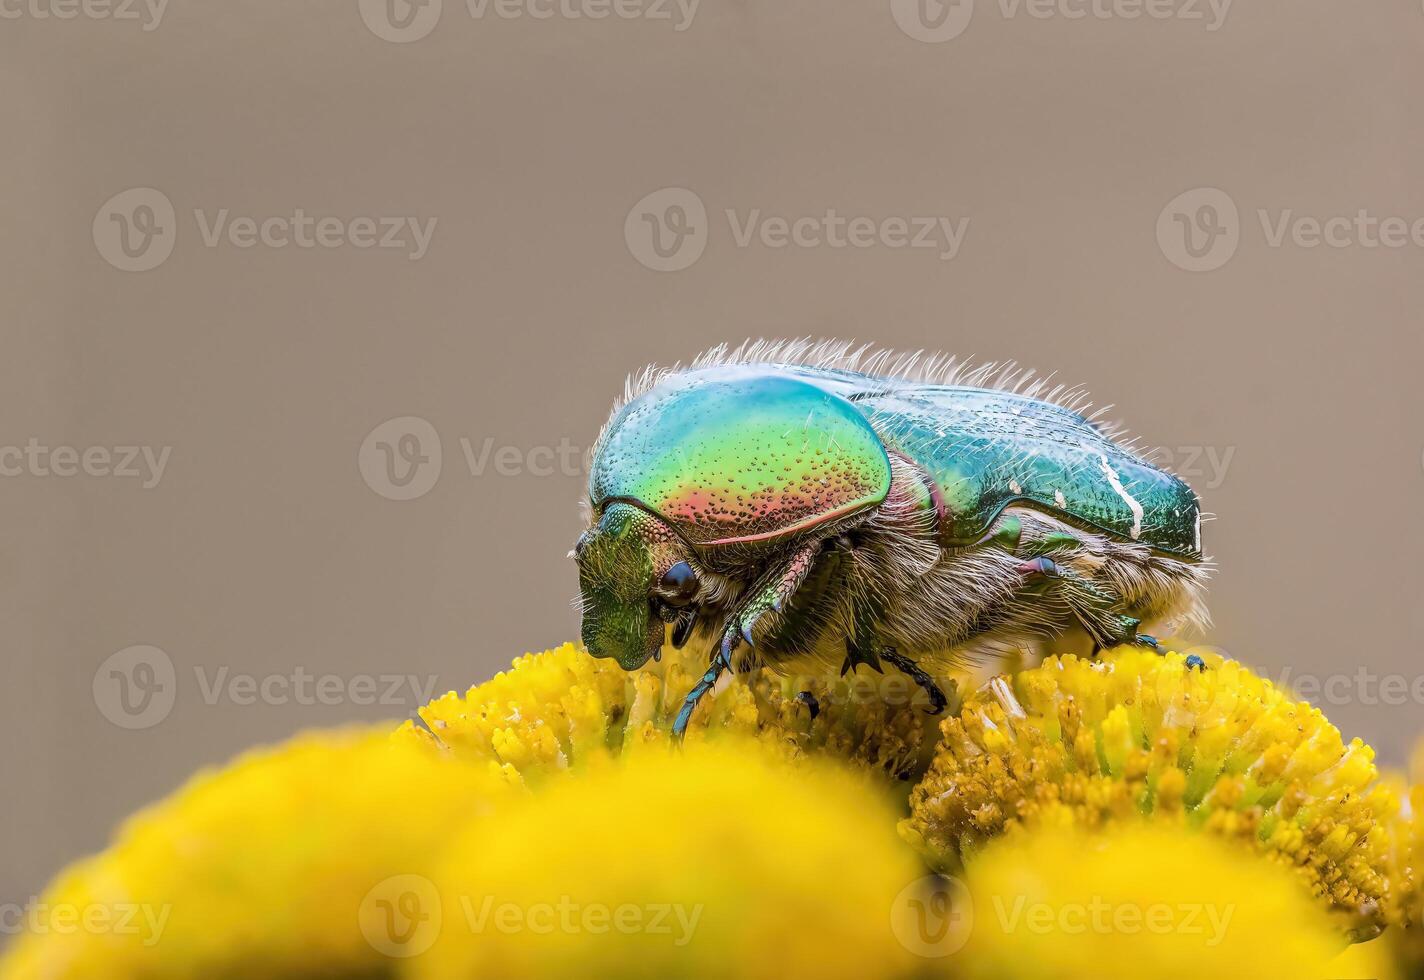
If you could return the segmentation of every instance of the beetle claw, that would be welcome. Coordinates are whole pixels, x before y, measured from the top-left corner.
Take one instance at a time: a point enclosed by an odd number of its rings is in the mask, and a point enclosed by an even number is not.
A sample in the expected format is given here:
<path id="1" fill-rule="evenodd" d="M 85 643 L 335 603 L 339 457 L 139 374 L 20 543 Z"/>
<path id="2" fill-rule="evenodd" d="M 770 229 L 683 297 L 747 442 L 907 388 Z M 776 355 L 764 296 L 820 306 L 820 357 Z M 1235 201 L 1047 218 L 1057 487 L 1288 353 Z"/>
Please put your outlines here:
<path id="1" fill-rule="evenodd" d="M 689 612 L 683 614 L 674 627 L 671 638 L 674 649 L 682 649 L 689 638 L 696 620 L 696 614 Z"/>

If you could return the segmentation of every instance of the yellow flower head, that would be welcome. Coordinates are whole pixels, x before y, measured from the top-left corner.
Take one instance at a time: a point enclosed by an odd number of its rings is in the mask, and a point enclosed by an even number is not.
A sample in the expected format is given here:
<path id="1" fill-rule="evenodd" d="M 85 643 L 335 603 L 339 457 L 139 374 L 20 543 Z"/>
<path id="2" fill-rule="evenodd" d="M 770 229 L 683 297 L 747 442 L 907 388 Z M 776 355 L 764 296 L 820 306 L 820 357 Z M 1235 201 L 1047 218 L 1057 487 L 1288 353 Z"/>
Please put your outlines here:
<path id="1" fill-rule="evenodd" d="M 1398 807 L 1397 795 L 1378 781 L 1371 748 L 1357 740 L 1347 744 L 1317 709 L 1295 700 L 1239 664 L 1203 650 L 1207 671 L 1189 670 L 1182 655 L 1124 649 L 1105 659 L 1052 658 L 1010 680 L 1001 678 L 967 701 L 959 715 L 943 722 L 944 740 L 931 770 L 911 795 L 912 813 L 901 832 L 934 861 L 951 868 L 993 838 L 1038 826 L 1114 832 L 1145 818 L 1180 832 L 1201 831 L 1237 840 L 1291 868 L 1328 907 L 1343 914 L 1358 938 L 1373 934 L 1386 919 L 1389 826 Z"/>
<path id="2" fill-rule="evenodd" d="M 485 767 L 454 764 L 418 747 L 391 744 L 388 729 L 304 734 L 279 747 L 249 752 L 221 771 L 200 774 L 174 795 L 129 819 L 105 853 L 82 861 L 60 875 L 39 902 L 30 933 L 21 936 L 0 969 L 4 980 L 93 980 L 97 978 L 279 977 L 361 975 L 385 970 L 390 962 L 357 925 L 376 914 L 391 876 L 430 871 L 435 854 L 460 819 L 514 793 L 504 776 Z"/>
<path id="3" fill-rule="evenodd" d="M 992 842 L 971 862 L 964 879 L 969 899 L 958 910 L 964 948 L 949 959 L 952 975 L 1054 980 L 1064 977 L 1136 978 L 1269 977 L 1321 978 L 1342 976 L 1330 963 L 1345 944 L 1333 931 L 1327 916 L 1282 869 L 1263 861 L 1242 861 L 1230 845 L 1207 835 L 1181 833 L 1172 827 L 1144 823 L 1124 827 L 1112 835 L 1095 835 L 1078 828 L 1045 827 Z"/>
<path id="4" fill-rule="evenodd" d="M 1407 785 L 1402 791 L 1407 794 L 1408 806 L 1403 809 L 1393 827 L 1395 847 L 1391 863 L 1390 920 L 1393 924 L 1384 937 L 1397 958 L 1402 969 L 1410 976 L 1424 976 L 1424 742 L 1415 751 Z"/>
<path id="5" fill-rule="evenodd" d="M 426 980 L 466 977 L 886 977 L 906 974 L 917 963 L 891 930 L 890 913 L 896 895 L 924 872 L 894 832 L 895 811 L 867 776 L 816 759 L 792 764 L 760 742 L 734 736 L 690 745 L 683 752 L 659 749 L 642 752 L 618 764 L 548 784 L 515 810 L 470 825 L 434 876 L 443 927 L 426 951 L 406 959 L 407 977 Z"/>
<path id="6" fill-rule="evenodd" d="M 460 695 L 451 692 L 419 710 L 428 731 L 408 722 L 397 737 L 443 745 L 459 758 L 496 762 L 517 771 L 532 782 L 554 773 L 670 741 L 670 728 L 684 697 L 706 669 L 705 651 L 667 649 L 662 661 L 629 674 L 609 660 L 597 660 L 570 643 L 557 649 L 518 658 L 510 669 Z M 859 673 L 843 678 L 782 676 L 761 670 L 735 676 L 699 706 L 687 735 L 688 744 L 729 734 L 756 738 L 791 756 L 830 755 L 901 780 L 918 778 L 928 764 L 938 737 L 937 726 L 914 702 L 917 690 L 907 677 Z"/>

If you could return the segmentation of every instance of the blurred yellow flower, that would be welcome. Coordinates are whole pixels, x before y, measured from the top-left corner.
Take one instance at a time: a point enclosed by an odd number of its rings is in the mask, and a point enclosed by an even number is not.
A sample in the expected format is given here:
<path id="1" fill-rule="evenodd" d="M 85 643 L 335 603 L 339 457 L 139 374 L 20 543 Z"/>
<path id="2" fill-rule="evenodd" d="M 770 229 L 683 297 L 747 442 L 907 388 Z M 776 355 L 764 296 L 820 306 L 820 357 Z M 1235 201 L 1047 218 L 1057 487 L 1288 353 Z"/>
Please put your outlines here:
<path id="1" fill-rule="evenodd" d="M 1025 827 L 1119 831 L 1147 816 L 1157 825 L 1236 839 L 1294 870 L 1325 905 L 1341 914 L 1357 939 L 1374 935 L 1386 919 L 1391 825 L 1399 808 L 1396 794 L 1378 779 L 1371 748 L 1357 740 L 1347 744 L 1317 709 L 1296 701 L 1240 664 L 1202 650 L 1208 670 L 1189 670 L 1184 657 L 1126 648 L 1100 660 L 1052 658 L 1010 680 L 1002 677 L 966 701 L 961 714 L 944 722 L 944 740 L 929 774 L 911 794 L 912 816 L 901 825 L 903 835 L 939 866 L 953 868 L 989 841 Z"/>
<path id="2" fill-rule="evenodd" d="M 1415 752 L 1405 788 L 1408 804 L 1394 824 L 1394 850 L 1391 863 L 1391 890 L 1388 909 L 1391 926 L 1383 938 L 1403 973 L 1412 977 L 1424 977 L 1424 742 L 1421 742 Z"/>
<path id="3" fill-rule="evenodd" d="M 417 747 L 390 744 L 389 730 L 354 729 L 302 735 L 279 747 L 248 752 L 221 771 L 200 773 L 172 796 L 129 819 L 106 852 L 80 862 L 61 874 L 40 900 L 24 934 L 0 966 L 3 980 L 93 980 L 97 978 L 289 977 L 367 975 L 386 969 L 390 960 L 362 935 L 357 918 L 370 915 L 387 878 L 431 871 L 437 850 L 466 817 L 515 792 L 503 775 L 486 767 L 455 764 Z"/>
<path id="4" fill-rule="evenodd" d="M 700 707 L 682 751 L 673 750 L 667 729 L 700 668 L 700 654 L 675 655 L 634 675 L 568 646 L 517 660 L 513 669 L 466 693 L 439 698 L 392 736 L 366 729 L 307 734 L 207 774 L 127 822 L 107 852 L 78 863 L 55 880 L 0 967 L 0 978 L 334 977 L 789 976 L 845 977 L 1143 975 L 1387 976 L 1387 955 L 1412 956 L 1401 929 L 1324 965 L 1344 944 L 1325 912 L 1348 913 L 1359 932 L 1420 916 L 1420 830 L 1376 778 L 1371 752 L 1240 666 L 1209 655 L 1206 673 L 1186 671 L 1183 658 L 1126 650 L 1101 663 L 1059 658 L 972 695 L 942 731 L 912 704 L 916 689 L 877 675 L 802 679 L 755 672 L 735 678 Z M 900 835 L 969 888 L 929 873 L 894 831 L 911 782 L 919 778 Z M 1107 928 L 1077 929 L 1080 916 L 1109 915 Z"/>
<path id="5" fill-rule="evenodd" d="M 651 663 L 638 672 L 627 673 L 611 661 L 594 659 L 576 645 L 568 644 L 554 650 L 522 656 L 508 670 L 460 695 L 451 692 L 419 710 L 426 729 L 407 721 L 397 738 L 444 745 L 458 758 L 501 763 L 518 771 L 529 781 L 649 746 L 668 744 L 670 727 L 684 697 L 706 669 L 705 651 L 666 649 L 661 663 Z M 792 756 L 830 755 L 903 781 L 919 778 L 928 765 L 938 738 L 938 723 L 913 703 L 918 691 L 908 678 L 862 671 L 845 677 L 782 677 L 765 669 L 734 676 L 699 707 L 686 737 L 689 744 L 727 734 L 754 737 Z"/>
<path id="6" fill-rule="evenodd" d="M 1073 827 L 1046 827 L 993 841 L 969 865 L 965 880 L 970 898 L 959 910 L 966 941 L 947 972 L 955 976 L 1057 980 L 1066 977 L 1125 978 L 1279 977 L 1320 978 L 1340 976 L 1331 961 L 1345 947 L 1326 915 L 1282 869 L 1264 861 L 1243 861 L 1232 846 L 1206 835 L 1184 833 L 1167 826 L 1137 824 L 1104 836 Z"/>
<path id="7" fill-rule="evenodd" d="M 891 930 L 891 910 L 897 894 L 924 874 L 919 863 L 894 835 L 895 810 L 867 776 L 817 759 L 791 764 L 760 741 L 734 737 L 690 744 L 683 753 L 660 748 L 639 753 L 624 763 L 547 785 L 516 810 L 470 824 L 432 879 L 439 893 L 444 928 L 429 950 L 406 960 L 406 976 L 422 980 L 468 977 L 882 977 L 903 975 L 917 963 Z"/>

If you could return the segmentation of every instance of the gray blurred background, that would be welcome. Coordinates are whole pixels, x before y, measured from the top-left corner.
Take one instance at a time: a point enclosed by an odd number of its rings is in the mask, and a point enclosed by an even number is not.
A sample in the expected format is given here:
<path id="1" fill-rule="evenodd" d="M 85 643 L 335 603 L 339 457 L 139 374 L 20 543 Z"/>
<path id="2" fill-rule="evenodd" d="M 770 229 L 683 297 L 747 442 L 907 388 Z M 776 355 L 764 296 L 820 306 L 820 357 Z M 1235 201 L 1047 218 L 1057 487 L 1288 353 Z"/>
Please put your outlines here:
<path id="1" fill-rule="evenodd" d="M 426 695 L 479 682 L 517 655 L 576 637 L 573 566 L 563 558 L 578 529 L 579 463 L 629 370 L 749 336 L 836 336 L 1020 362 L 1086 385 L 1195 484 L 1213 513 L 1205 544 L 1217 559 L 1214 643 L 1274 676 L 1311 686 L 1335 723 L 1399 764 L 1424 718 L 1424 671 L 1413 640 L 1421 631 L 1424 398 L 1418 391 L 1424 219 L 1424 12 L 1416 0 L 1355 4 L 1310 0 L 1065 4 L 702 0 L 691 20 L 678 4 L 561 0 L 607 18 L 507 16 L 514 8 L 325 0 L 190 0 L 84 9 L 64 0 L 4 0 L 0 29 L 0 354 L 0 745 L 0 901 L 23 901 L 66 861 L 100 847 L 121 816 L 173 789 L 194 769 L 309 726 L 408 716 Z"/>

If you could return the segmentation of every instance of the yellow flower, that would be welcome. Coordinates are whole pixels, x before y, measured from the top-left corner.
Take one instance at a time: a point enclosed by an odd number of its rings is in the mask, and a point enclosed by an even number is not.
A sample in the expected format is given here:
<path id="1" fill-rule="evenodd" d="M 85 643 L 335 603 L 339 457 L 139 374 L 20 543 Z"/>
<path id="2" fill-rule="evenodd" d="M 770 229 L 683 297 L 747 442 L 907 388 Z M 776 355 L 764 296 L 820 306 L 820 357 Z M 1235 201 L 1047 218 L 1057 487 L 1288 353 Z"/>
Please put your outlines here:
<path id="1" fill-rule="evenodd" d="M 950 868 L 990 840 L 1023 828 L 1044 826 L 1113 832 L 1144 818 L 1180 832 L 1201 831 L 1242 842 L 1293 870 L 1327 906 L 1342 914 L 1358 939 L 1373 935 L 1385 920 L 1391 824 L 1398 809 L 1397 795 L 1377 779 L 1372 750 L 1357 739 L 1347 745 L 1319 711 L 1294 699 L 1240 665 L 1203 650 L 1207 671 L 1188 670 L 1183 655 L 1165 656 L 1134 649 L 1097 661 L 1055 657 L 1011 680 L 1000 678 L 966 702 L 960 715 L 943 723 L 944 740 L 929 774 L 911 794 L 912 812 L 901 832 L 933 861 Z"/>
<path id="2" fill-rule="evenodd" d="M 470 824 L 433 879 L 440 895 L 444 931 L 427 952 L 406 960 L 406 976 L 418 980 L 449 980 L 462 977 L 883 977 L 903 975 L 917 963 L 891 930 L 890 915 L 895 896 L 924 872 L 894 833 L 895 811 L 867 776 L 815 759 L 793 764 L 761 742 L 733 736 L 689 745 L 683 753 L 657 747 L 619 763 L 546 785 L 516 810 Z"/>
<path id="3" fill-rule="evenodd" d="M 971 977 L 1059 978 L 1066 977 L 1133 978 L 1272 977 L 1319 978 L 1340 976 L 1331 962 L 1344 946 L 1323 910 L 1302 891 L 1287 872 L 1264 861 L 1242 861 L 1230 845 L 1210 837 L 1152 824 L 1137 824 L 1104 836 L 1073 827 L 1045 827 L 994 841 L 971 861 L 964 880 L 971 900 L 959 909 L 966 944 L 951 960 L 950 974 Z"/>
<path id="4" fill-rule="evenodd" d="M 1410 804 L 1399 816 L 1393 827 L 1395 848 L 1391 858 L 1391 888 L 1388 909 L 1391 926 L 1383 938 L 1394 955 L 1402 972 L 1415 977 L 1424 977 L 1424 742 L 1421 742 L 1414 755 L 1407 785 L 1403 790 Z"/>
<path id="5" fill-rule="evenodd" d="M 936 727 L 912 703 L 916 689 L 891 677 L 782 678 L 761 671 L 732 679 L 699 709 L 683 750 L 674 750 L 667 729 L 702 665 L 693 653 L 630 675 L 571 646 L 517 660 L 513 670 L 422 710 L 427 729 L 407 723 L 393 736 L 365 729 L 309 734 L 206 774 L 126 823 L 109 849 L 59 876 L 0 967 L 0 978 L 337 977 L 767 976 L 1068 975 L 1091 964 L 1094 975 L 1272 972 L 1311 977 L 1342 941 L 1291 876 L 1305 880 L 1333 908 L 1370 925 L 1418 914 L 1418 823 L 1408 833 L 1394 793 L 1378 786 L 1371 753 L 1239 666 L 1211 656 L 1208 673 L 1186 672 L 1182 658 L 1126 651 L 1104 664 L 1065 658 L 990 685 L 947 721 L 935 756 Z M 964 934 L 913 851 L 893 833 L 910 781 L 921 778 L 900 832 L 939 865 L 965 877 L 979 912 L 973 932 Z M 1140 908 L 1144 932 L 1113 917 L 1109 933 L 1057 929 L 1066 906 Z M 1208 944 L 1185 926 L 1165 936 L 1145 916 L 1177 915 L 1188 903 L 1216 903 L 1219 941 Z M 1377 972 L 1382 945 L 1331 965 L 1338 974 Z M 1272 860 L 1238 860 L 1243 840 Z M 1023 932 L 1046 914 L 1053 929 Z"/>
<path id="6" fill-rule="evenodd" d="M 415 747 L 391 744 L 388 731 L 361 729 L 302 735 L 279 747 L 249 752 L 221 771 L 200 774 L 172 796 L 128 820 L 107 852 L 80 862 L 59 876 L 27 919 L 31 927 L 0 966 L 3 980 L 82 978 L 294 977 L 369 974 L 386 969 L 390 961 L 358 928 L 359 919 L 379 913 L 382 883 L 393 876 L 430 871 L 437 851 L 464 816 L 514 793 L 504 776 L 485 767 L 458 765 Z"/>
<path id="7" fill-rule="evenodd" d="M 460 695 L 451 692 L 419 710 L 426 729 L 407 721 L 398 738 L 442 745 L 458 758 L 497 762 L 515 769 L 529 781 L 670 740 L 670 728 L 684 697 L 706 669 L 705 651 L 667 649 L 662 660 L 630 674 L 609 660 L 597 660 L 570 643 L 557 649 L 518 658 L 510 669 Z M 917 779 L 928 765 L 938 736 L 937 725 L 916 703 L 917 690 L 907 677 L 861 671 L 847 677 L 785 677 L 761 670 L 734 676 L 698 708 L 687 736 L 688 743 L 729 734 L 754 737 L 792 756 L 830 755 L 899 780 Z"/>

